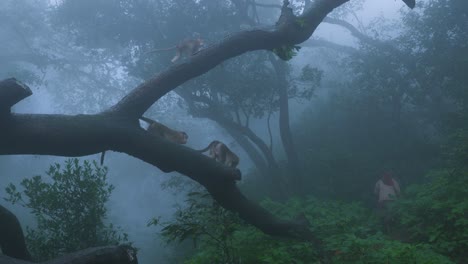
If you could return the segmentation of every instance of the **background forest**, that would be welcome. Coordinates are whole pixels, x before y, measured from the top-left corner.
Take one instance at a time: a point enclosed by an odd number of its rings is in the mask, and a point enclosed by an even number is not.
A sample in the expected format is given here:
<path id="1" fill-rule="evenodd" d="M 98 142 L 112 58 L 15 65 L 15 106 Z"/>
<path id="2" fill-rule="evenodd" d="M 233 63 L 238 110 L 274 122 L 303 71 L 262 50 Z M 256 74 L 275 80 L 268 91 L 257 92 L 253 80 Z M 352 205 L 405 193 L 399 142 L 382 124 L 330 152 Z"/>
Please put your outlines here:
<path id="1" fill-rule="evenodd" d="M 468 257 L 468 51 L 468 2 L 464 0 L 418 0 L 414 9 L 407 8 L 401 1 L 381 0 L 355 0 L 336 9 L 322 22 L 312 37 L 295 48 L 250 52 L 226 61 L 200 77 L 192 79 L 166 95 L 144 114 L 189 135 L 188 146 L 199 150 L 214 140 L 221 140 L 240 157 L 241 182 L 236 183 L 244 194 L 281 218 L 307 222 L 316 238 L 312 241 L 279 238 L 265 234 L 215 202 L 199 184 L 177 173 L 165 173 L 146 163 L 118 152 L 107 152 L 104 167 L 97 164 L 98 155 L 67 159 L 61 157 L 24 155 L 0 156 L 0 204 L 16 214 L 25 232 L 27 244 L 33 259 L 43 261 L 71 252 L 91 247 L 126 243 L 138 248 L 139 263 L 464 263 Z M 155 49 L 168 48 L 187 38 L 202 37 L 207 45 L 219 42 L 234 32 L 273 25 L 279 18 L 282 2 L 273 0 L 4 0 L 0 2 L 0 80 L 14 77 L 30 86 L 35 95 L 13 107 L 12 112 L 76 114 L 96 113 L 114 104 L 138 84 L 171 66 L 172 51 L 150 53 Z M 374 183 L 387 171 L 391 171 L 402 187 L 402 195 L 391 207 L 392 221 L 389 229 L 385 227 L 375 211 Z M 298 15 L 315 1 L 294 0 L 290 4 Z"/>

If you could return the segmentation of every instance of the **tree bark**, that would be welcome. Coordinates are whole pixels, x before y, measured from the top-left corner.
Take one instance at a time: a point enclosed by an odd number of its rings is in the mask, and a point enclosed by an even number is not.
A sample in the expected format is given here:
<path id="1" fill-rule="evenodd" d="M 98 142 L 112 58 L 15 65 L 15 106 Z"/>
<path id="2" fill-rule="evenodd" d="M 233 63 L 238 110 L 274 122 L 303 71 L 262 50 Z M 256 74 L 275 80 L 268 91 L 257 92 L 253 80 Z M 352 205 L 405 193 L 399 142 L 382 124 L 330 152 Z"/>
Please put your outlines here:
<path id="1" fill-rule="evenodd" d="M 288 82 L 286 78 L 287 74 L 286 69 L 287 66 L 285 62 L 277 60 L 276 58 L 269 58 L 275 70 L 278 81 L 279 99 L 279 128 L 281 140 L 287 157 L 289 170 L 292 172 L 291 177 L 292 184 L 296 190 L 301 186 L 300 181 L 300 166 L 297 153 L 295 148 L 290 126 L 289 111 Z"/>
<path id="2" fill-rule="evenodd" d="M 23 260 L 32 260 L 31 256 L 26 246 L 24 235 L 20 224 L 18 220 L 14 214 L 10 211 L 4 207 L 0 205 L 0 247 L 3 253 L 4 254 L 10 257 Z"/>
<path id="3" fill-rule="evenodd" d="M 27 97 L 33 94 L 32 93 L 31 89 L 26 85 L 18 81 L 14 78 L 11 78 L 0 81 L 0 116 L 8 115 L 11 111 L 11 107 L 15 104 Z"/>

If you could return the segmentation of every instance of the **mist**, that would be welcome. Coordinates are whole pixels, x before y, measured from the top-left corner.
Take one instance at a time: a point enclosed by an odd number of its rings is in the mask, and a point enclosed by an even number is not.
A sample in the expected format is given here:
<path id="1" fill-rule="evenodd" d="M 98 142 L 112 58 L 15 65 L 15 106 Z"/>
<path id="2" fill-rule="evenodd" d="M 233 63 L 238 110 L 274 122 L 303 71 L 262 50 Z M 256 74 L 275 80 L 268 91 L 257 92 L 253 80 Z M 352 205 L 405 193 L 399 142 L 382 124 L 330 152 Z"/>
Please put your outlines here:
<path id="1" fill-rule="evenodd" d="M 222 46 L 240 33 L 255 29 L 273 32 L 279 24 L 282 1 L 270 0 L 180 1 L 170 0 L 115 1 L 70 0 L 5 0 L 0 3 L 0 27 L 1 51 L 0 80 L 14 78 L 30 87 L 33 94 L 11 107 L 12 119 L 3 119 L 0 140 L 0 191 L 3 206 L 17 217 L 26 238 L 26 246 L 46 244 L 46 238 L 34 240 L 30 232 L 42 228 L 33 208 L 12 202 L 6 188 L 12 184 L 25 196 L 28 189 L 20 182 L 39 174 L 48 182 L 54 181 L 45 174 L 53 164 L 65 164 L 72 157 L 99 164 L 102 151 L 106 151 L 104 166 L 108 168 L 106 182 L 115 187 L 105 203 L 106 212 L 103 221 L 129 236 L 126 242 L 137 249 L 138 263 L 361 263 L 380 263 L 391 254 L 393 263 L 427 263 L 425 257 L 445 263 L 462 263 L 466 256 L 467 223 L 461 221 L 468 213 L 467 203 L 460 198 L 467 192 L 467 78 L 464 70 L 468 60 L 468 5 L 462 0 L 417 0 L 413 10 L 400 0 L 355 0 L 333 9 L 307 40 L 271 44 L 273 48 L 254 48 L 239 52 L 243 47 Z M 120 124 L 113 126 L 119 136 L 97 134 L 107 141 L 79 138 L 69 140 L 62 155 L 46 155 L 56 150 L 13 151 L 8 139 L 17 134 L 19 143 L 28 133 L 15 133 L 5 126 L 19 124 L 23 116 L 44 114 L 103 117 L 136 90 L 147 92 L 171 85 L 179 80 L 163 78 L 185 67 L 193 67 L 188 73 L 204 70 L 195 77 L 179 76 L 184 80 L 153 102 L 143 114 L 175 131 L 188 133 L 187 143 L 180 146 L 164 145 L 171 140 L 162 133 L 164 148 L 153 150 L 152 143 L 131 154 L 112 144 L 139 145 L 133 136 L 120 137 L 133 131 L 147 136 L 151 124 L 140 119 L 132 123 L 132 131 Z M 306 218 L 308 231 L 301 230 L 299 235 L 261 227 L 266 223 L 242 211 L 244 200 L 224 197 L 216 183 L 247 199 L 273 216 L 302 226 Z M 167 157 L 178 157 L 188 163 L 189 155 L 204 155 L 215 159 L 203 159 L 193 166 L 224 173 L 239 173 L 241 179 L 219 180 L 210 174 L 194 173 L 177 162 L 168 162 Z M 230 168 L 225 156 L 216 157 L 216 152 L 196 153 L 185 148 L 201 150 L 216 140 L 241 160 L 236 168 Z M 321 0 L 311 1 L 293 0 L 289 5 L 296 16 L 297 34 L 312 21 L 300 17 Z M 34 259 L 43 260 L 103 244 L 91 243 L 46 255 L 30 248 Z M 180 45 L 196 38 L 203 38 L 203 46 L 185 54 Z M 394 196 L 381 198 L 378 188 L 389 176 Z M 89 150 L 74 152 L 75 146 L 91 143 Z M 443 222 L 458 226 L 450 232 Z M 253 33 L 245 43 L 258 41 Z M 46 126 L 38 124 L 37 131 L 46 131 Z M 126 121 L 115 116 L 109 115 L 110 120 Z M 150 157 L 151 150 L 163 154 Z M 173 63 L 177 51 L 182 55 Z M 75 126 L 80 131 L 92 128 Z M 420 230 L 412 227 L 423 222 Z"/>

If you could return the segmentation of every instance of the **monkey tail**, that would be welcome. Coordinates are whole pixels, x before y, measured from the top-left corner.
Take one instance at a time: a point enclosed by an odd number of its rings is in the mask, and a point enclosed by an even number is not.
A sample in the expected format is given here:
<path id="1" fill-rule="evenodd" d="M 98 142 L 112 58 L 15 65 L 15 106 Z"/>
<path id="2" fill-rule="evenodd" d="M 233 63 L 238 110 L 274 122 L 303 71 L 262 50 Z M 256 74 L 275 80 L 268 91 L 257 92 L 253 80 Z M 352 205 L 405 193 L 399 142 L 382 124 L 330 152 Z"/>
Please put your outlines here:
<path id="1" fill-rule="evenodd" d="M 103 151 L 101 154 L 100 162 L 101 166 L 102 166 L 104 162 L 105 154 L 106 151 Z"/>
<path id="2" fill-rule="evenodd" d="M 198 152 L 202 152 L 202 153 L 206 151 L 212 147 L 212 145 L 216 144 L 220 141 L 215 140 L 211 142 L 208 146 L 203 149 L 199 150 L 195 150 Z"/>

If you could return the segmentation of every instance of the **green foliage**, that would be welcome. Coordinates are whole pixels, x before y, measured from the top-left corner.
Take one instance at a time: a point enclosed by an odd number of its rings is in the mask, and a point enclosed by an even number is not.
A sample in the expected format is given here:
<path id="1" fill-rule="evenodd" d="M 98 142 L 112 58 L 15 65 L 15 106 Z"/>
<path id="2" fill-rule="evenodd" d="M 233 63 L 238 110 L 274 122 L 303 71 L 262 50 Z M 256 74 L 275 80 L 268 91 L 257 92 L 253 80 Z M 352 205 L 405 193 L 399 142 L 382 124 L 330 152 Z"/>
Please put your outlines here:
<path id="1" fill-rule="evenodd" d="M 309 82 L 320 83 L 321 80 L 323 75 L 323 71 L 322 71 L 317 68 L 309 66 L 311 65 L 307 65 L 303 67 L 301 71 L 301 76 L 300 74 L 299 79 L 302 81 Z"/>
<path id="2" fill-rule="evenodd" d="M 467 166 L 466 162 L 468 159 L 468 129 L 464 128 L 455 129 L 455 131 L 450 136 L 448 140 L 447 146 L 445 148 L 445 153 L 447 157 L 448 162 L 453 166 L 464 168 Z M 466 126 L 466 124 L 461 122 L 462 126 Z"/>
<path id="3" fill-rule="evenodd" d="M 429 264 L 436 264 L 453 263 L 448 258 L 434 252 L 430 246 L 423 244 L 407 244 L 394 240 L 390 240 L 378 233 L 364 238 L 346 235 L 342 237 L 340 243 L 337 247 L 338 249 L 334 252 L 333 263 L 387 263 L 404 264 L 408 263 Z"/>
<path id="4" fill-rule="evenodd" d="M 466 258 L 466 248 L 468 248 L 468 199 L 468 171 L 463 169 L 455 170 L 444 170 L 433 171 L 428 177 L 432 180 L 423 185 L 413 186 L 407 190 L 405 197 L 399 201 L 395 209 L 398 214 L 398 218 L 401 224 L 411 236 L 411 240 L 431 244 L 438 252 L 460 260 Z"/>
<path id="5" fill-rule="evenodd" d="M 162 226 L 161 233 L 168 243 L 174 241 L 181 242 L 187 239 L 191 239 L 195 245 L 199 244 L 208 250 L 200 253 L 196 258 L 224 263 L 234 263 L 234 254 L 232 245 L 233 241 L 233 232 L 238 229 L 241 221 L 235 214 L 224 209 L 211 199 L 208 193 L 204 192 L 193 192 L 188 194 L 187 202 L 187 207 L 183 209 L 181 207 L 175 214 L 175 219 L 171 222 L 162 223 L 159 219 L 152 219 L 148 225 L 157 225 Z M 201 262 L 190 262 L 193 263 L 206 263 L 206 260 Z"/>
<path id="6" fill-rule="evenodd" d="M 287 61 L 291 59 L 295 56 L 296 56 L 301 47 L 299 46 L 281 46 L 281 47 L 273 49 L 273 52 L 281 59 L 285 61 Z"/>
<path id="7" fill-rule="evenodd" d="M 182 241 L 188 239 L 193 239 L 196 249 L 194 255 L 187 259 L 185 263 L 197 264 L 202 263 L 323 263 L 323 261 L 336 263 L 452 263 L 449 259 L 433 251 L 431 246 L 427 244 L 409 244 L 390 239 L 381 233 L 379 221 L 372 212 L 357 203 L 347 203 L 335 201 L 325 201 L 314 198 L 309 198 L 305 200 L 293 199 L 283 204 L 266 200 L 261 204 L 279 217 L 286 218 L 293 218 L 303 212 L 311 223 L 311 228 L 321 243 L 320 247 L 308 242 L 285 239 L 278 239 L 264 234 L 254 227 L 246 225 L 235 215 L 226 211 L 208 199 L 207 194 L 195 193 L 189 196 L 187 208 L 178 211 L 174 220 L 168 223 L 160 224 L 159 219 L 153 220 L 151 224 L 163 225 L 162 234 L 169 241 Z"/>
<path id="8" fill-rule="evenodd" d="M 36 176 L 29 179 L 24 179 L 21 184 L 25 191 L 20 192 L 15 185 L 11 184 L 5 189 L 9 197 L 5 199 L 13 204 L 18 203 L 31 210 L 37 221 L 37 229 L 27 228 L 26 238 L 30 249 L 36 260 L 46 260 L 62 254 L 96 246 L 113 245 L 128 241 L 127 234 L 118 232 L 116 228 L 111 224 L 106 225 L 104 222 L 107 211 L 105 205 L 114 187 L 106 182 L 107 178 L 107 168 L 99 167 L 95 162 L 91 163 L 85 160 L 81 165 L 78 159 L 68 159 L 63 167 L 57 163 L 51 166 L 46 173 L 48 177 Z"/>

